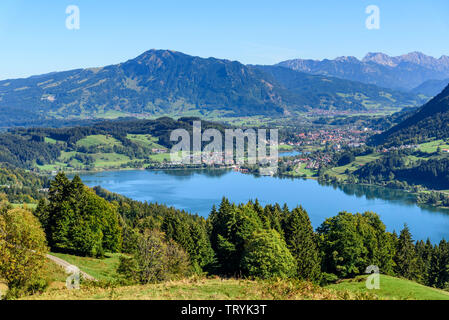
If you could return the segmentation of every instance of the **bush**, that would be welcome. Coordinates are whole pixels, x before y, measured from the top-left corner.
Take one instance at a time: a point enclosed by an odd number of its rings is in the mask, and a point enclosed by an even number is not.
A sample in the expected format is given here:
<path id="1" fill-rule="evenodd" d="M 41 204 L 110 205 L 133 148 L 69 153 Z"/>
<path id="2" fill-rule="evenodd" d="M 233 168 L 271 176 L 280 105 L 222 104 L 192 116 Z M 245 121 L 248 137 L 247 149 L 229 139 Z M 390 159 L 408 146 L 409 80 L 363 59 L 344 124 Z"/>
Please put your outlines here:
<path id="1" fill-rule="evenodd" d="M 330 273 L 322 273 L 322 275 L 320 283 L 321 286 L 324 286 L 337 282 L 339 279 L 337 275 Z"/>
<path id="2" fill-rule="evenodd" d="M 138 240 L 136 249 L 132 257 L 121 257 L 117 272 L 122 275 L 125 279 L 142 284 L 155 283 L 185 276 L 190 272 L 189 258 L 186 252 L 178 245 L 172 241 L 166 242 L 164 239 L 164 234 L 158 231 L 146 231 L 145 234 L 141 235 Z"/>
<path id="3" fill-rule="evenodd" d="M 2 208 L 0 211 L 0 278 L 3 278 L 7 283 L 9 290 L 6 295 L 6 299 L 10 299 L 17 298 L 26 294 L 32 294 L 43 291 L 48 285 L 42 276 L 47 251 L 45 235 L 36 217 L 29 211 L 22 209 L 10 209 Z"/>

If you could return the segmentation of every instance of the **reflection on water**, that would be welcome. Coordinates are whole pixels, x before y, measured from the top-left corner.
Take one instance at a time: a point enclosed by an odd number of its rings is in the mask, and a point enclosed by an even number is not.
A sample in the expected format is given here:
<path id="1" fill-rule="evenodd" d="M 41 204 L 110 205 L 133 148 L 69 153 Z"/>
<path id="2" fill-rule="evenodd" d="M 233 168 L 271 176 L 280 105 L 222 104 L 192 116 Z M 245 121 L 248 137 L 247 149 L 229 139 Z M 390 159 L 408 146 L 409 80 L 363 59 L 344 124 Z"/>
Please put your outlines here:
<path id="1" fill-rule="evenodd" d="M 202 174 L 208 177 L 213 178 L 219 178 L 223 176 L 228 173 L 232 169 L 178 169 L 174 170 L 159 170 L 153 171 L 157 174 L 159 172 L 175 178 L 180 180 L 184 179 L 188 179 L 194 175 L 197 174 Z"/>
<path id="2" fill-rule="evenodd" d="M 331 186 L 335 189 L 341 190 L 347 195 L 351 196 L 355 196 L 359 198 L 365 197 L 367 199 L 381 199 L 390 201 L 394 202 L 398 202 L 405 206 L 413 207 L 418 206 L 428 211 L 437 212 L 445 214 L 449 214 L 449 209 L 443 208 L 433 207 L 428 205 L 420 204 L 418 205 L 415 201 L 415 197 L 407 191 L 382 187 L 378 186 L 368 185 L 346 184 L 342 184 L 326 182 L 319 182 L 320 185 L 327 186 Z"/>

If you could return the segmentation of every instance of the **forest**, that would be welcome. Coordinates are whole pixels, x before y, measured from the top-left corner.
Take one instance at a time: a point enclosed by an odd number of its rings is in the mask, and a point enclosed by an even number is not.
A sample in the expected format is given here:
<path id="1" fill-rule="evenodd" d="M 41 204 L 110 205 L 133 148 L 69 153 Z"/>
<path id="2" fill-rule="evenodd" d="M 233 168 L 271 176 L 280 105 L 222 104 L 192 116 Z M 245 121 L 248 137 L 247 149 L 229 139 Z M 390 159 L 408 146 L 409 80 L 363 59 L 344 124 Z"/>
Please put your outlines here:
<path id="1" fill-rule="evenodd" d="M 378 160 L 367 164 L 353 173 L 358 177 L 361 182 L 386 181 L 392 181 L 394 180 L 405 181 L 410 184 L 421 185 L 431 188 L 443 190 L 449 188 L 449 158 L 422 160 L 411 162 L 407 161 L 406 155 L 396 152 L 394 152 Z"/>
<path id="2" fill-rule="evenodd" d="M 130 134 L 148 134 L 157 139 L 159 145 L 169 148 L 176 142 L 170 141 L 170 133 L 176 129 L 184 129 L 192 133 L 193 121 L 201 119 L 197 118 L 181 118 L 177 120 L 166 117 L 153 120 L 120 120 L 96 122 L 88 125 L 58 128 L 16 128 L 0 134 L 0 162 L 8 163 L 20 168 L 29 169 L 35 169 L 37 165 L 42 165 L 54 163 L 60 157 L 63 152 L 76 152 L 75 158 L 85 164 L 89 164 L 92 160 L 88 154 L 111 152 L 128 156 L 132 159 L 145 159 L 151 152 L 151 148 L 146 147 L 131 140 L 126 136 Z M 91 135 L 105 135 L 119 141 L 120 145 L 112 146 L 89 147 L 77 145 L 77 142 Z M 212 122 L 202 121 L 203 130 L 214 128 L 224 133 L 225 126 Z"/>

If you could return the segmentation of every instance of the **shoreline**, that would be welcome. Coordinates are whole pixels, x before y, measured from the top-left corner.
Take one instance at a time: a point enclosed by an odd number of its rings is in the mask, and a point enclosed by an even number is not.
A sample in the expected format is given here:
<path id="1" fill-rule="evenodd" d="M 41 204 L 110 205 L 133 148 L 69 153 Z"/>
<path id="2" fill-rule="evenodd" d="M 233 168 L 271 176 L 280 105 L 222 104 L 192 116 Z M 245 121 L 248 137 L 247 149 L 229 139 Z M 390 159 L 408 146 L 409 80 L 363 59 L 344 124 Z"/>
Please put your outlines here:
<path id="1" fill-rule="evenodd" d="M 122 168 L 105 168 L 93 170 L 85 170 L 63 171 L 69 176 L 84 174 L 94 174 L 106 172 L 136 171 L 171 171 L 194 170 L 232 170 L 234 166 L 213 167 L 207 166 L 202 166 L 200 167 L 178 167 L 156 168 L 134 168 L 130 167 Z M 331 185 L 335 184 L 338 186 L 346 185 L 365 186 L 382 188 L 386 190 L 390 190 L 399 191 L 413 195 L 414 200 L 413 202 L 415 206 L 427 208 L 446 210 L 449 211 L 449 207 L 416 202 L 418 193 L 403 189 L 396 189 L 376 184 L 339 182 L 321 181 Z M 319 177 L 305 176 L 294 176 L 283 174 L 277 174 L 270 177 L 283 179 L 287 178 L 295 180 L 298 179 L 314 180 L 319 181 Z M 39 173 L 40 175 L 48 177 L 54 177 L 54 174 L 46 173 Z M 247 173 L 239 172 L 242 174 L 249 174 L 255 176 L 261 176 L 260 174 L 254 173 Z M 441 192 L 437 190 L 427 190 L 430 192 Z"/>

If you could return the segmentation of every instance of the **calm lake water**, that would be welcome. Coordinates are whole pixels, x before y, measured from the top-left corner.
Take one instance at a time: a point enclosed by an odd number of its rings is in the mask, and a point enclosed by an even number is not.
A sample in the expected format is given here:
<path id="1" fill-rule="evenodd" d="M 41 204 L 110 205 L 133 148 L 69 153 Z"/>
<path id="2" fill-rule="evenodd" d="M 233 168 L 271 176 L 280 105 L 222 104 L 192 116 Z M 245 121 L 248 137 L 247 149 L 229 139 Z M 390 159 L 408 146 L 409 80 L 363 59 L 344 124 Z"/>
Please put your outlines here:
<path id="1" fill-rule="evenodd" d="M 405 223 L 409 225 L 415 240 L 430 238 L 433 242 L 437 242 L 444 238 L 449 240 L 449 211 L 429 208 L 421 208 L 414 204 L 407 193 L 400 191 L 370 186 L 362 186 L 348 185 L 342 186 L 320 185 L 316 180 L 311 180 L 265 177 L 259 177 L 226 170 L 186 170 L 164 171 L 147 171 L 137 170 L 129 171 L 105 172 L 81 175 L 82 180 L 89 186 L 100 186 L 113 192 L 118 193 L 139 201 L 158 202 L 207 217 L 213 204 L 218 206 L 224 195 L 232 201 L 238 203 L 256 199 L 263 205 L 277 202 L 281 205 L 285 203 L 291 208 L 301 205 L 306 209 L 315 228 L 321 224 L 326 218 L 336 215 L 339 211 L 358 212 L 372 211 L 379 214 L 389 231 L 400 231 Z"/>

